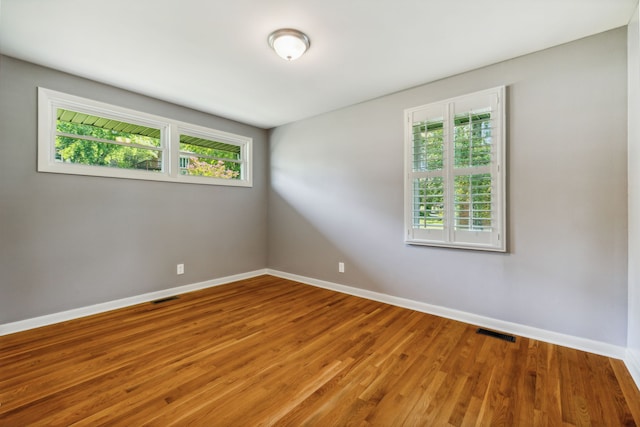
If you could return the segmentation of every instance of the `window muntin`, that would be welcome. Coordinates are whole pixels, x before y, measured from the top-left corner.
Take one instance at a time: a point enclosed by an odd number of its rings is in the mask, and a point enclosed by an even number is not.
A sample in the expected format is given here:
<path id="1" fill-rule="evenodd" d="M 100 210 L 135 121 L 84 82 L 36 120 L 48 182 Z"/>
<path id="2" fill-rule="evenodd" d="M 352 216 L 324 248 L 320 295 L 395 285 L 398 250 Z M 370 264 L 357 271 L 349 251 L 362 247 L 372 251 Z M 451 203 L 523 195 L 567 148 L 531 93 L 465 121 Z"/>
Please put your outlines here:
<path id="1" fill-rule="evenodd" d="M 189 183 L 240 186 L 252 186 L 252 138 L 189 124 L 45 89 L 38 88 L 38 171 L 60 173 Z"/>
<path id="2" fill-rule="evenodd" d="M 407 243 L 500 251 L 505 251 L 504 158 L 504 88 L 502 87 L 406 110 L 406 187 L 405 198 L 406 230 L 405 239 Z"/>

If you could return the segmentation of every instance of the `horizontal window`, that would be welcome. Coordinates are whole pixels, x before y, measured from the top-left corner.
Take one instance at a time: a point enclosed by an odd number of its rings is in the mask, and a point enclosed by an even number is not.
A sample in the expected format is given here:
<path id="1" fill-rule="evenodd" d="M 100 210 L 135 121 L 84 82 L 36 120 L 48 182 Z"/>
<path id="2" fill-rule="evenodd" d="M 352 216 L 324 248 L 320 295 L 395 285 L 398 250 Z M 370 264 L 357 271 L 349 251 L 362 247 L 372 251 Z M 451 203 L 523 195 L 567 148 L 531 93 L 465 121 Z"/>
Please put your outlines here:
<path id="1" fill-rule="evenodd" d="M 251 138 L 202 127 L 101 103 L 45 89 L 39 87 L 39 136 L 38 171 L 48 172 L 204 184 L 244 186 L 252 186 L 251 159 L 252 142 Z"/>

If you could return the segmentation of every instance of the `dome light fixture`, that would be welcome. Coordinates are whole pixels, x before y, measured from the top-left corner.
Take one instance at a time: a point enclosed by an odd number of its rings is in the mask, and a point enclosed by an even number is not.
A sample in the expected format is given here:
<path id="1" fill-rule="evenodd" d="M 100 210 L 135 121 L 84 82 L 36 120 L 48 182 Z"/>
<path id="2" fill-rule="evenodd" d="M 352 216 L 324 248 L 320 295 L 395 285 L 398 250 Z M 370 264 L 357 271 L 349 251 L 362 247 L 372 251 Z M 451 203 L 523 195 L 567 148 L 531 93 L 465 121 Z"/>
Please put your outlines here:
<path id="1" fill-rule="evenodd" d="M 298 30 L 286 28 L 288 29 L 280 29 L 273 32 L 269 35 L 268 40 L 269 45 L 279 56 L 288 61 L 292 61 L 303 55 L 310 46 L 310 40 L 308 36 Z"/>

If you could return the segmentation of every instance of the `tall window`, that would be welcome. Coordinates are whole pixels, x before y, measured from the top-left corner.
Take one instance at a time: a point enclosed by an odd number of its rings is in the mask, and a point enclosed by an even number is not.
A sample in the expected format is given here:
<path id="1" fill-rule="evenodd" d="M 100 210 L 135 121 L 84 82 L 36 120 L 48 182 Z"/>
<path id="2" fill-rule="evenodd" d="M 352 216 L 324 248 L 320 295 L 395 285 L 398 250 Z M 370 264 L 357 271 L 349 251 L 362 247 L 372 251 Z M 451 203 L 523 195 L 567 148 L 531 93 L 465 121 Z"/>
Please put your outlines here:
<path id="1" fill-rule="evenodd" d="M 415 244 L 498 251 L 506 251 L 505 220 L 505 141 L 504 134 L 505 112 L 504 99 L 505 87 L 493 89 L 406 110 L 405 151 L 405 242 Z"/>
<path id="2" fill-rule="evenodd" d="M 191 183 L 242 186 L 251 186 L 251 138 L 202 127 L 69 95 L 39 87 L 39 100 L 38 171 L 47 172 Z"/>

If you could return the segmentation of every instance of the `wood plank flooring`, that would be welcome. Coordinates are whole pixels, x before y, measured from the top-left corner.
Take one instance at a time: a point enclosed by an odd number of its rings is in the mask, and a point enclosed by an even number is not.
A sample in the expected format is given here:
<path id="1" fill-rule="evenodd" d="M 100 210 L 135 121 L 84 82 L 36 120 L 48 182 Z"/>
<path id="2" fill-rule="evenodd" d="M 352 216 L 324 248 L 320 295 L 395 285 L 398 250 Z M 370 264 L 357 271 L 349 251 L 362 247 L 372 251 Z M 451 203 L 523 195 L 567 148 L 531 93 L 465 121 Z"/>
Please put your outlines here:
<path id="1" fill-rule="evenodd" d="M 144 304 L 16 334 L 0 337 L 0 426 L 145 426 L 262 426 L 271 425 L 294 426 L 627 426 L 640 425 L 640 394 L 622 361 L 519 337 L 514 344 L 478 334 L 474 326 L 268 276 L 260 277 L 183 295 L 161 304 Z"/>

